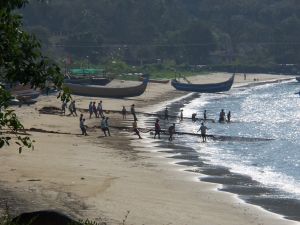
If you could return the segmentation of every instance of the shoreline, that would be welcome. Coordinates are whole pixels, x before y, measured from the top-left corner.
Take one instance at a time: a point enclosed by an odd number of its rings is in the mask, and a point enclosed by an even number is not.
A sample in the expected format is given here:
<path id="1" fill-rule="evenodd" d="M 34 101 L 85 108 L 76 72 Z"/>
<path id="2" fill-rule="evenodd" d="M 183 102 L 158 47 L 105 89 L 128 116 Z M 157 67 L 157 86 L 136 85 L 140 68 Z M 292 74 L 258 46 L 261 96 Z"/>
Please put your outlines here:
<path id="1" fill-rule="evenodd" d="M 43 208 L 48 205 L 74 217 L 86 218 L 103 221 L 109 224 L 120 224 L 127 210 L 131 209 L 127 220 L 128 224 L 165 224 L 176 221 L 180 224 L 198 224 L 199 220 L 205 224 L 215 224 L 228 220 L 227 224 L 253 224 L 253 221 L 271 225 L 275 220 L 277 224 L 293 223 L 293 221 L 283 220 L 279 215 L 267 212 L 255 206 L 247 204 L 231 194 L 215 191 L 220 185 L 205 183 L 197 181 L 198 175 L 182 171 L 184 178 L 178 174 L 178 165 L 171 165 L 177 160 L 161 158 L 166 153 L 160 153 L 153 149 L 153 140 L 143 139 L 141 143 L 136 137 L 126 132 L 113 130 L 111 132 L 114 139 L 104 138 L 100 130 L 90 131 L 90 135 L 86 139 L 80 135 L 77 121 L 79 117 L 59 117 L 52 115 L 37 115 L 30 111 L 33 115 L 29 114 L 38 126 L 64 131 L 73 130 L 77 136 L 70 137 L 54 134 L 32 134 L 39 142 L 35 151 L 26 150 L 19 156 L 13 154 L 17 152 L 12 148 L 1 157 L 9 159 L 4 163 L 4 180 L 3 185 L 11 188 L 15 195 L 23 196 L 27 199 L 41 199 L 36 204 L 32 203 L 28 208 L 35 210 Z M 147 93 L 136 99 L 116 100 L 104 99 L 104 106 L 111 109 L 134 103 L 139 107 L 136 111 L 148 111 L 156 107 L 160 107 L 173 101 L 174 97 L 184 97 L 187 93 L 170 90 L 164 93 L 163 97 L 159 94 L 147 99 Z M 128 116 L 127 121 L 122 122 L 121 115 L 113 115 L 109 114 L 111 126 L 124 123 L 130 126 L 132 117 Z M 43 177 L 42 181 L 32 184 L 34 191 L 21 191 L 29 189 L 25 179 Z M 79 108 L 87 107 L 89 99 L 85 97 L 76 96 Z M 86 120 L 88 125 L 100 122 L 93 118 Z M 158 85 L 149 85 L 151 92 Z M 194 215 L 201 209 L 200 218 Z M 63 118 L 57 125 L 53 119 L 57 120 Z M 32 120 L 25 124 L 32 127 Z M 46 96 L 45 103 L 38 106 L 48 105 Z M 141 148 L 140 146 L 143 141 L 147 142 Z M 32 170 L 44 168 L 39 172 Z M 58 172 L 53 170 L 53 166 L 57 168 Z M 53 98 L 48 103 L 53 104 Z M 57 143 L 52 143 L 54 137 Z M 45 160 L 46 156 L 52 161 Z M 20 168 L 14 168 L 19 164 Z M 30 165 L 34 168 L 25 167 Z"/>
<path id="2" fill-rule="evenodd" d="M 184 166 L 188 167 L 184 171 L 195 173 L 201 176 L 197 179 L 201 182 L 219 184 L 222 186 L 216 190 L 222 192 L 222 191 L 231 193 L 237 195 L 237 197 L 247 203 L 261 207 L 265 210 L 275 213 L 281 216 L 285 219 L 300 222 L 300 217 L 298 214 L 300 207 L 300 201 L 296 199 L 282 198 L 276 198 L 275 195 L 279 196 L 284 193 L 277 188 L 268 187 L 261 187 L 261 184 L 247 175 L 231 172 L 229 167 L 216 165 L 207 162 L 201 158 L 201 154 L 192 148 L 180 146 L 178 149 L 178 147 L 167 150 L 160 150 L 159 152 L 170 154 L 165 159 L 172 159 L 176 160 L 175 164 L 179 166 Z M 167 143 L 162 143 L 156 148 L 163 149 L 168 149 Z M 176 108 L 179 113 L 180 105 Z M 151 124 L 154 124 L 154 119 Z M 184 105 L 186 103 L 180 103 Z"/>

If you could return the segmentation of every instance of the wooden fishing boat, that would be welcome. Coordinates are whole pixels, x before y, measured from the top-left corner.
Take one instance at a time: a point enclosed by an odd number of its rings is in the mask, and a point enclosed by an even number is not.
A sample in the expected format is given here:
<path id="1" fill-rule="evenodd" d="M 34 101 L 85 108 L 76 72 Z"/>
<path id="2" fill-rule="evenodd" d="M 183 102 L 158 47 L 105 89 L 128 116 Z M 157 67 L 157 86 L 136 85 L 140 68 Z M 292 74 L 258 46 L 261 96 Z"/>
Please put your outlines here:
<path id="1" fill-rule="evenodd" d="M 89 78 L 81 77 L 76 77 L 72 76 L 70 77 L 66 77 L 65 79 L 65 83 L 81 84 L 96 85 L 100 85 L 104 86 L 111 82 L 114 78 L 112 77 L 99 77 L 101 78 L 93 77 L 87 77 Z"/>
<path id="2" fill-rule="evenodd" d="M 11 95 L 15 97 L 16 99 L 21 100 L 29 100 L 37 98 L 40 96 L 41 92 L 39 89 L 33 90 L 35 89 L 31 89 L 27 90 L 22 90 L 14 91 L 16 90 L 11 90 Z"/>
<path id="3" fill-rule="evenodd" d="M 19 100 L 29 100 L 34 99 L 40 96 L 41 92 L 39 88 L 36 89 L 32 88 L 31 88 L 30 84 L 28 84 L 24 86 L 20 84 L 13 84 L 12 87 L 8 84 L 4 84 L 5 88 L 10 89 L 10 92 L 12 96 Z"/>
<path id="4" fill-rule="evenodd" d="M 300 81 L 300 77 L 295 77 L 295 78 L 299 83 Z"/>
<path id="5" fill-rule="evenodd" d="M 68 87 L 72 94 L 84 96 L 98 97 L 113 98 L 119 98 L 134 97 L 142 95 L 146 89 L 150 74 L 141 84 L 137 86 L 125 87 L 113 88 L 102 86 L 90 85 L 80 84 L 64 83 L 64 86 Z"/>
<path id="6" fill-rule="evenodd" d="M 225 82 L 208 84 L 195 84 L 185 83 L 181 83 L 177 80 L 176 79 L 172 79 L 171 84 L 175 89 L 182 91 L 194 92 L 207 93 L 212 93 L 228 91 L 230 90 L 233 83 L 235 74 L 233 74 L 231 78 Z"/>
<path id="7" fill-rule="evenodd" d="M 165 84 L 169 83 L 169 80 L 163 80 L 149 79 L 148 83 L 149 82 L 154 83 L 158 83 Z M 139 81 L 143 81 L 147 78 L 141 77 L 139 76 L 138 79 Z"/>

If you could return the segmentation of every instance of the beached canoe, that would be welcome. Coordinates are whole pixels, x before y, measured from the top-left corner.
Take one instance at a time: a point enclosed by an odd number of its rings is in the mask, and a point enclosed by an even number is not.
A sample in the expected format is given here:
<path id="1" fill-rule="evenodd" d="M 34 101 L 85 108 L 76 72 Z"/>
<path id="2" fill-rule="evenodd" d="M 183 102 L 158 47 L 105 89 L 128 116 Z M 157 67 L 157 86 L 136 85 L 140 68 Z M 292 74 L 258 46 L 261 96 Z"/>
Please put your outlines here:
<path id="1" fill-rule="evenodd" d="M 12 89 L 7 83 L 6 88 L 10 89 L 10 92 L 12 96 L 19 100 L 29 100 L 34 99 L 40 96 L 41 92 L 39 88 L 36 89 L 32 88 L 31 88 L 30 84 L 25 85 L 27 86 L 20 85 L 22 84 L 13 85 Z"/>
<path id="2" fill-rule="evenodd" d="M 208 93 L 212 93 L 228 91 L 230 90 L 233 83 L 235 74 L 233 74 L 231 78 L 228 80 L 224 82 L 219 83 L 207 84 L 196 84 L 184 83 L 180 83 L 178 80 L 174 79 L 171 80 L 171 84 L 176 90 L 192 92 Z"/>
<path id="3" fill-rule="evenodd" d="M 76 77 L 70 76 L 72 77 L 65 77 L 65 83 L 81 84 L 94 85 L 99 85 L 104 86 L 111 82 L 114 78 L 112 77 L 99 77 L 101 78 L 93 77 L 86 78 L 84 77 Z"/>
<path id="4" fill-rule="evenodd" d="M 20 90 L 16 91 L 12 90 L 11 93 L 11 95 L 15 97 L 16 99 L 21 100 L 29 100 L 37 98 L 40 96 L 41 92 L 39 89 L 33 90 L 35 89 L 32 89 L 28 90 Z"/>
<path id="5" fill-rule="evenodd" d="M 149 79 L 148 83 L 149 82 L 154 83 L 158 83 L 165 84 L 169 83 L 169 80 L 163 80 Z M 140 77 L 139 75 L 138 79 L 139 81 L 143 81 L 147 78 L 143 77 Z"/>
<path id="6" fill-rule="evenodd" d="M 300 81 L 300 77 L 295 77 L 295 78 L 299 83 Z"/>
<path id="7" fill-rule="evenodd" d="M 150 74 L 140 85 L 128 87 L 120 87 L 116 88 L 110 87 L 91 85 L 80 84 L 64 83 L 64 86 L 69 88 L 72 94 L 84 96 L 98 97 L 113 98 L 119 98 L 134 97 L 142 95 L 145 92 L 148 82 Z"/>

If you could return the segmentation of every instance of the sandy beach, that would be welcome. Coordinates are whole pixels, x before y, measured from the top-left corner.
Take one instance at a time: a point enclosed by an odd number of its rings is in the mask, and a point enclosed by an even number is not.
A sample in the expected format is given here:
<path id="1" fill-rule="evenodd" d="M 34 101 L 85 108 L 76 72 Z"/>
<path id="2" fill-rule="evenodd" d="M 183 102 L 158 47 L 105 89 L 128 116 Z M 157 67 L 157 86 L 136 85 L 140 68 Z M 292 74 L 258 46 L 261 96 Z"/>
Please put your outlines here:
<path id="1" fill-rule="evenodd" d="M 233 194 L 218 191 L 221 185 L 198 181 L 201 174 L 187 172 L 188 166 L 175 165 L 176 159 L 165 158 L 170 154 L 158 152 L 158 142 L 146 134 L 142 133 L 143 140 L 125 130 L 111 129 L 111 137 L 105 137 L 102 131 L 93 127 L 100 125 L 100 119 L 93 116 L 90 120 L 88 113 L 84 113 L 88 136 L 83 136 L 79 127 L 79 110 L 77 117 L 45 114 L 40 114 L 38 110 L 44 107 L 61 107 L 61 102 L 54 96 L 40 96 L 36 104 L 22 107 L 12 106 L 26 129 L 34 128 L 57 132 L 52 133 L 27 131 L 31 138 L 36 141 L 34 151 L 24 148 L 22 154 L 18 154 L 18 146 L 14 143 L 1 149 L 0 166 L 2 173 L 0 182 L 1 202 L 1 208 L 4 209 L 4 204 L 7 200 L 12 215 L 17 215 L 23 212 L 42 210 L 55 210 L 68 215 L 73 218 L 89 219 L 112 225 L 117 224 L 130 224 L 134 225 L 149 224 L 161 225 L 168 224 L 254 224 L 258 225 L 275 224 L 298 224 L 297 222 L 284 219 L 279 215 L 266 211 L 259 207 L 245 203 Z M 129 112 L 131 104 L 135 104 L 136 112 L 155 112 L 162 109 L 166 104 L 184 97 L 190 93 L 177 91 L 169 84 L 161 84 L 149 83 L 146 92 L 141 96 L 135 98 L 123 99 L 92 98 L 73 95 L 77 108 L 87 109 L 90 101 L 103 101 L 103 109 L 108 110 L 121 110 L 124 105 Z M 246 81 L 243 74 L 237 74 L 233 86 L 255 85 L 295 78 L 294 76 L 259 74 L 247 74 Z M 193 83 L 215 83 L 227 80 L 232 75 L 228 73 L 217 73 L 187 78 Z M 131 126 L 132 116 L 128 115 L 126 120 L 122 120 L 122 114 L 107 114 L 110 126 Z M 141 82 L 114 80 L 107 86 L 127 86 L 139 84 Z M 138 114 L 138 127 L 154 127 L 143 122 L 147 119 Z M 167 137 L 162 135 L 162 141 L 166 141 Z"/>

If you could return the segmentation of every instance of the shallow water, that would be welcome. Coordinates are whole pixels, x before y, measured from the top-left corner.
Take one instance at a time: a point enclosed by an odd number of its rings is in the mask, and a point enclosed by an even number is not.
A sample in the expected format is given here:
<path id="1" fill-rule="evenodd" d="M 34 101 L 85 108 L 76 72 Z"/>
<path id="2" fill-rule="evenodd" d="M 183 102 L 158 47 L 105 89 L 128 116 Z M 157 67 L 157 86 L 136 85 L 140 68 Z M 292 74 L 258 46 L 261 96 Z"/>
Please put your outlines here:
<path id="1" fill-rule="evenodd" d="M 218 96 L 211 94 L 205 94 L 200 98 L 194 100 L 185 107 L 185 111 L 196 112 L 203 112 L 205 108 L 208 112 L 208 118 L 218 119 L 218 114 L 222 108 L 227 112 L 230 110 L 232 114 L 232 123 L 223 124 L 217 123 L 205 124 L 211 128 L 208 133 L 223 135 L 274 139 L 273 141 L 255 142 L 223 142 L 195 143 L 191 145 L 198 151 L 204 151 L 208 154 L 204 157 L 214 164 L 230 167 L 231 171 L 248 175 L 268 187 L 276 187 L 288 192 L 287 196 L 293 198 L 300 199 L 300 155 L 299 150 L 300 142 L 299 138 L 300 112 L 299 108 L 300 102 L 299 96 L 294 94 L 300 87 L 299 82 L 285 82 L 278 84 L 270 84 L 251 88 L 241 91 L 238 89 L 234 89 L 228 93 L 230 95 Z M 188 128 L 186 123 L 181 129 L 191 129 L 195 131 L 199 128 L 200 122 Z M 188 137 L 186 141 L 194 142 L 193 137 Z"/>
<path id="2" fill-rule="evenodd" d="M 170 105 L 170 112 L 179 113 L 179 108 L 184 108 L 184 116 L 191 117 L 192 113 L 198 113 L 197 118 L 203 118 L 203 113 L 206 109 L 208 118 L 218 120 L 219 113 L 223 108 L 226 112 L 231 111 L 232 117 L 232 123 L 205 123 L 210 129 L 207 134 L 269 139 L 274 139 L 269 141 L 242 141 L 209 141 L 203 144 L 201 139 L 190 135 L 176 136 L 173 142 L 173 146 L 191 149 L 187 151 L 176 151 L 177 155 L 173 157 L 178 159 L 179 164 L 199 167 L 201 172 L 211 176 L 201 180 L 223 184 L 223 189 L 238 194 L 248 202 L 260 205 L 270 210 L 292 219 L 300 220 L 297 216 L 300 206 L 300 142 L 299 137 L 300 131 L 299 127 L 300 123 L 300 97 L 294 93 L 300 91 L 300 83 L 291 81 L 246 88 L 235 88 L 223 94 L 204 94 L 200 97 L 187 102 L 182 101 L 178 103 Z M 185 120 L 176 126 L 176 131 L 191 132 L 197 132 L 200 126 L 200 122 L 194 123 L 190 120 Z M 292 204 L 294 208 L 294 212 L 283 210 Z"/>

